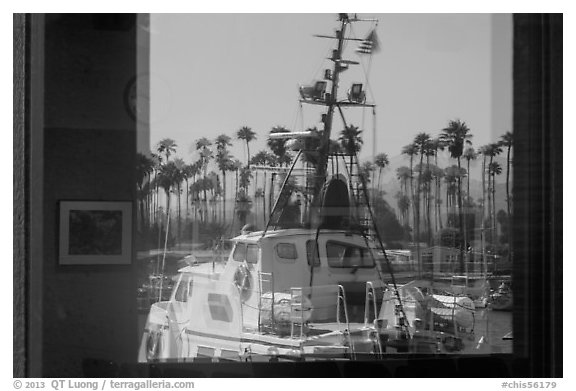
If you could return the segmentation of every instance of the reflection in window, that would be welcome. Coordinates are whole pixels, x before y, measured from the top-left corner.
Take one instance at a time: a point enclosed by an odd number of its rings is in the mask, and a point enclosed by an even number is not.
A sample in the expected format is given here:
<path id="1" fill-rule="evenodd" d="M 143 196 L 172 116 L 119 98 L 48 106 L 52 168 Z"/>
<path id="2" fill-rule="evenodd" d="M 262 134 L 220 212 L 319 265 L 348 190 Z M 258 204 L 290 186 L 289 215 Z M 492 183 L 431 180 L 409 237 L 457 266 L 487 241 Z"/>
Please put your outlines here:
<path id="1" fill-rule="evenodd" d="M 369 253 L 367 248 L 357 246 L 348 244 L 331 241 L 328 241 L 326 245 L 326 249 L 328 260 L 329 267 L 353 268 L 364 267 L 373 267 L 374 263 Z"/>

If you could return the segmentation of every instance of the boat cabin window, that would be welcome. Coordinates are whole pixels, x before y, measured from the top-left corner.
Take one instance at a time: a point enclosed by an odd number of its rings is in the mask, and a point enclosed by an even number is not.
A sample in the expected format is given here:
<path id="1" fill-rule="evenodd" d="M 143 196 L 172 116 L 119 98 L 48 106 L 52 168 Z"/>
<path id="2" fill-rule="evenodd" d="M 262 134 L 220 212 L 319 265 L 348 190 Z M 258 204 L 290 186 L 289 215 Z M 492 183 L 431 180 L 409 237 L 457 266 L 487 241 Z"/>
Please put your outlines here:
<path id="1" fill-rule="evenodd" d="M 183 302 L 187 302 L 189 296 L 191 291 L 192 285 L 192 280 L 191 280 L 187 277 L 182 277 L 176 289 L 175 296 L 174 296 L 176 301 Z"/>
<path id="2" fill-rule="evenodd" d="M 351 268 L 374 267 L 374 263 L 372 258 L 368 252 L 367 248 L 340 242 L 328 241 L 326 245 L 326 250 L 329 266 L 336 268 Z"/>
<path id="3" fill-rule="evenodd" d="M 318 255 L 318 249 L 316 245 L 316 241 L 314 240 L 308 240 L 306 243 L 306 248 L 308 265 L 320 266 L 320 261 Z"/>
<path id="4" fill-rule="evenodd" d="M 251 264 L 256 264 L 258 261 L 259 252 L 259 248 L 257 245 L 253 244 L 249 244 L 247 247 L 246 252 L 246 261 Z"/>
<path id="5" fill-rule="evenodd" d="M 234 249 L 233 256 L 234 261 L 241 262 L 243 262 L 245 258 L 246 254 L 246 244 L 244 243 L 236 243 L 236 245 Z"/>
<path id="6" fill-rule="evenodd" d="M 237 243 L 234 249 L 233 255 L 233 259 L 238 262 L 246 261 L 247 263 L 254 264 L 258 262 L 259 251 L 259 247 L 255 244 Z"/>
<path id="7" fill-rule="evenodd" d="M 296 247 L 294 243 L 278 243 L 275 247 L 277 256 L 281 259 L 284 260 L 294 260 L 298 258 Z"/>

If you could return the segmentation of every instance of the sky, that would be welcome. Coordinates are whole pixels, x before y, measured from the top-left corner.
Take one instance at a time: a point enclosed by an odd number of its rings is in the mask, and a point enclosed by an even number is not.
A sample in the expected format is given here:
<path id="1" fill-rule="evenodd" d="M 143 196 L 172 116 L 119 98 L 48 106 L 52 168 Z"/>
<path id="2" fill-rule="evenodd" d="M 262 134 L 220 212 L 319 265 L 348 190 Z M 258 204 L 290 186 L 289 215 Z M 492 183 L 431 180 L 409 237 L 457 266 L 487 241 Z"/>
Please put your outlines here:
<path id="1" fill-rule="evenodd" d="M 338 26 L 337 14 L 152 14 L 150 25 L 150 49 L 151 103 L 150 140 L 152 147 L 162 138 L 169 137 L 177 141 L 179 156 L 188 161 L 196 160 L 192 145 L 196 139 L 203 137 L 213 138 L 223 133 L 233 137 L 242 126 L 250 126 L 257 134 L 257 140 L 251 144 L 251 155 L 264 148 L 268 132 L 278 124 L 293 130 L 301 130 L 318 125 L 321 112 L 317 106 L 305 105 L 300 109 L 298 87 L 322 78 L 324 68 L 331 68 L 332 63 L 326 59 L 335 44 L 334 40 L 313 37 L 313 33 L 331 35 Z M 395 165 L 406 165 L 407 159 L 399 155 L 403 146 L 411 143 L 417 133 L 426 132 L 436 137 L 451 119 L 462 119 L 471 128 L 475 148 L 493 141 L 512 128 L 512 19 L 510 15 L 500 15 L 497 23 L 491 14 L 360 14 L 359 17 L 377 18 L 379 23 L 357 23 L 353 25 L 353 37 L 362 38 L 375 26 L 382 49 L 371 57 L 355 54 L 356 42 L 349 42 L 343 57 L 363 63 L 341 74 L 340 93 L 344 94 L 353 82 L 364 82 L 369 68 L 368 100 L 376 103 L 376 117 L 372 116 L 371 110 L 346 109 L 347 121 L 363 129 L 364 147 L 360 156 L 362 160 L 369 159 L 374 151 L 387 153 Z M 234 155 L 244 161 L 245 149 L 238 140 L 232 150 Z M 334 139 L 343 126 L 337 119 L 332 133 Z"/>

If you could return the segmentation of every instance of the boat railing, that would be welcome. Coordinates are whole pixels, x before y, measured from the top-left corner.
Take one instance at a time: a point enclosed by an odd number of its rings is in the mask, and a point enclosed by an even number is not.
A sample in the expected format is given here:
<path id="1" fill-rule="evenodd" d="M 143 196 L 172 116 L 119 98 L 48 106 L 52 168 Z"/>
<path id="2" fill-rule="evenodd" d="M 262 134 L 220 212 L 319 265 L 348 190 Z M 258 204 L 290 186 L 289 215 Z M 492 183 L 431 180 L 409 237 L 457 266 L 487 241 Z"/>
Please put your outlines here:
<path id="1" fill-rule="evenodd" d="M 377 291 L 374 287 L 372 282 L 368 281 L 366 284 L 365 305 L 364 324 L 365 329 L 371 325 L 376 329 L 378 327 L 377 324 L 378 313 L 377 310 Z M 377 353 L 379 358 L 382 358 L 383 350 L 380 338 L 377 338 Z M 372 320 L 370 320 L 370 312 L 371 304 L 374 316 Z"/>
<path id="2" fill-rule="evenodd" d="M 367 283 L 366 281 L 365 299 L 364 322 L 364 327 L 368 327 L 368 324 L 371 323 L 370 316 L 370 311 L 372 306 L 372 312 L 374 315 L 374 320 L 377 316 L 377 302 L 376 291 L 372 282 L 368 281 Z"/>
<path id="3" fill-rule="evenodd" d="M 355 355 L 354 344 L 353 340 L 350 334 L 350 325 L 347 307 L 346 295 L 344 287 L 342 285 L 338 285 L 337 311 L 337 322 L 340 329 L 341 327 L 341 322 L 340 318 L 341 314 L 341 307 L 343 308 L 344 316 L 344 320 L 346 327 L 344 331 L 344 334 L 348 342 L 352 359 L 355 359 Z"/>
<path id="4" fill-rule="evenodd" d="M 304 327 L 305 321 L 304 316 L 305 312 L 304 303 L 303 288 L 299 287 L 290 289 L 291 296 L 290 305 L 291 334 L 291 339 L 296 337 L 300 339 L 304 338 Z M 296 326 L 299 330 L 298 334 L 295 333 L 295 330 L 297 333 Z"/>
<path id="5" fill-rule="evenodd" d="M 270 309 L 270 321 L 272 329 L 276 328 L 275 327 L 274 304 L 275 304 L 274 289 L 274 282 L 273 273 L 269 273 L 258 271 L 258 288 L 259 290 L 258 295 L 259 299 L 258 304 L 258 331 L 261 332 L 263 324 L 262 320 L 263 302 L 263 292 L 270 292 L 271 296 Z"/>

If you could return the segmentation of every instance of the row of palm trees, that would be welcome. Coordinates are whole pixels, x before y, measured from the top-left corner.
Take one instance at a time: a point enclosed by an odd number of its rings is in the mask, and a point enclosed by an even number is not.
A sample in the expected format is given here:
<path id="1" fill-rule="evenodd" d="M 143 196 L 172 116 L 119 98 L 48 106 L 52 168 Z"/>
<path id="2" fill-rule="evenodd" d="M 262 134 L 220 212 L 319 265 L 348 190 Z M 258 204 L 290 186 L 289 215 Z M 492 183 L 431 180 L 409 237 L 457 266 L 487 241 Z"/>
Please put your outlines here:
<path id="1" fill-rule="evenodd" d="M 196 161 L 187 164 L 182 158 L 175 157 L 178 146 L 172 138 L 161 139 L 150 156 L 138 155 L 138 183 L 140 229 L 144 231 L 153 224 L 162 224 L 171 209 L 171 194 L 176 198 L 177 237 L 181 238 L 182 210 L 181 199 L 185 196 L 185 222 L 189 221 L 191 206 L 194 211 L 194 220 L 228 221 L 225 201 L 227 197 L 226 178 L 228 173 L 235 173 L 235 211 L 231 217 L 244 224 L 253 201 L 263 205 L 253 209 L 256 216 L 261 209 L 263 221 L 271 212 L 272 198 L 267 196 L 268 184 L 267 171 L 263 170 L 264 178 L 263 185 L 258 185 L 259 166 L 289 166 L 294 158 L 284 139 L 268 138 L 267 143 L 268 150 L 262 150 L 251 156 L 249 144 L 258 137 L 250 127 L 243 126 L 235 134 L 235 139 L 245 143 L 246 151 L 244 163 L 230 154 L 233 138 L 223 133 L 211 141 L 204 137 L 196 140 L 192 146 L 198 157 Z M 472 134 L 466 124 L 459 120 L 452 120 L 435 138 L 424 132 L 417 134 L 412 143 L 402 148 L 402 154 L 409 157 L 410 164 L 396 169 L 396 175 L 400 183 L 400 192 L 396 195 L 401 223 L 414 233 L 413 240 L 432 243 L 434 235 L 445 226 L 442 220 L 442 178 L 445 186 L 446 226 L 459 228 L 465 244 L 469 233 L 468 212 L 475 205 L 470 192 L 470 163 L 482 155 L 482 220 L 487 222 L 486 230 L 492 233 L 491 240 L 495 241 L 496 224 L 495 177 L 502 173 L 502 167 L 493 159 L 507 147 L 507 173 L 506 184 L 507 218 L 511 215 L 511 201 L 509 184 L 512 141 L 512 135 L 509 131 L 499 141 L 475 149 L 471 147 Z M 350 124 L 340 131 L 338 141 L 329 146 L 332 152 L 339 151 L 350 156 L 350 173 L 353 169 L 353 156 L 359 153 L 363 144 L 362 131 Z M 386 153 L 379 153 L 373 160 L 363 162 L 358 169 L 377 194 L 382 194 L 381 181 L 383 170 L 391 164 Z M 318 163 L 317 145 L 311 139 L 303 141 L 306 145 L 291 146 L 295 149 L 303 149 L 302 161 L 313 167 Z M 438 165 L 439 152 L 446 150 L 456 164 L 443 168 Z M 283 126 L 271 128 L 270 134 L 288 132 Z M 162 192 L 166 210 L 161 210 L 160 202 Z M 211 161 L 216 170 L 208 171 Z M 461 167 L 463 158 L 466 162 L 466 168 Z M 248 194 L 251 182 L 253 192 Z M 307 130 L 319 132 L 315 127 Z M 465 177 L 467 186 L 463 189 Z"/>
<path id="2" fill-rule="evenodd" d="M 235 134 L 235 138 L 245 143 L 246 155 L 244 163 L 234 157 L 228 148 L 232 146 L 232 137 L 225 134 L 218 135 L 214 140 L 203 137 L 194 142 L 191 149 L 198 155 L 197 160 L 188 163 L 179 157 L 175 157 L 178 147 L 176 141 L 170 138 L 164 138 L 157 143 L 155 150 L 147 155 L 138 154 L 137 169 L 137 178 L 139 209 L 139 229 L 144 232 L 154 225 L 166 225 L 167 216 L 174 211 L 171 202 L 175 198 L 177 202 L 176 208 L 177 238 L 182 238 L 182 198 L 185 198 L 186 217 L 183 221 L 188 222 L 191 206 L 193 207 L 194 219 L 203 222 L 219 220 L 225 222 L 227 218 L 226 202 L 227 196 L 227 173 L 235 173 L 235 204 L 240 204 L 236 214 L 232 215 L 233 219 L 239 216 L 240 223 L 244 223 L 252 200 L 248 192 L 251 181 L 255 180 L 253 196 L 255 200 L 264 200 L 264 215 L 266 211 L 266 186 L 258 186 L 258 171 L 250 169 L 250 165 L 267 166 L 284 166 L 290 164 L 292 158 L 282 140 L 269 139 L 267 143 L 270 151 L 262 150 L 251 157 L 249 144 L 257 138 L 256 133 L 249 127 L 243 126 Z M 279 126 L 272 128 L 271 133 L 288 132 L 284 127 Z M 267 174 L 264 170 L 264 184 L 267 183 Z M 208 171 L 212 162 L 216 170 Z M 165 204 L 161 206 L 162 197 Z"/>
<path id="3" fill-rule="evenodd" d="M 487 237 L 491 243 L 497 243 L 496 183 L 495 178 L 502 173 L 502 167 L 494 158 L 507 149 L 506 201 L 507 205 L 508 228 L 511 214 L 510 175 L 511 153 L 513 142 L 512 133 L 508 132 L 497 142 L 487 144 L 476 149 L 472 147 L 472 134 L 465 122 L 452 119 L 436 138 L 425 132 L 418 133 L 412 142 L 402 149 L 402 154 L 409 158 L 409 167 L 403 166 L 396 169 L 396 175 L 400 183 L 400 191 L 396 196 L 402 224 L 406 227 L 412 227 L 415 241 L 425 241 L 431 246 L 437 233 L 444 228 L 441 211 L 442 203 L 442 178 L 446 188 L 445 201 L 447 221 L 445 226 L 459 229 L 461 238 L 460 247 L 462 254 L 474 231 L 473 212 L 476 205 L 470 193 L 470 163 L 482 155 L 482 196 L 479 200 L 481 205 L 482 233 L 487 232 Z M 449 156 L 456 163 L 442 169 L 438 165 L 439 151 L 448 150 Z M 508 236 L 507 241 L 511 243 L 512 229 L 507 229 Z M 466 160 L 466 168 L 462 167 L 462 160 Z M 466 177 L 466 189 L 463 188 L 463 182 Z"/>

